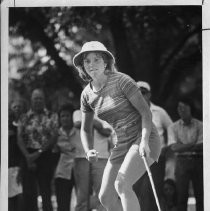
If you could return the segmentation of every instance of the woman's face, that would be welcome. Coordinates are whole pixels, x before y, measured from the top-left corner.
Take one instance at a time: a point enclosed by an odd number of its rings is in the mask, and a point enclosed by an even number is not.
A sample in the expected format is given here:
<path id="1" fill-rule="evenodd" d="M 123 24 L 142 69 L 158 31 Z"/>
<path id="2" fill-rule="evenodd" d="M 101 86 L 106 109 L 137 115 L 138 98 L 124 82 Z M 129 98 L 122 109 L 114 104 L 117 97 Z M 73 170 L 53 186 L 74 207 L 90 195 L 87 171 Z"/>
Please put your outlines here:
<path id="1" fill-rule="evenodd" d="M 104 61 L 103 57 L 102 57 L 101 53 L 91 52 L 87 54 L 83 61 L 83 64 L 85 69 L 88 74 L 93 79 L 97 79 L 97 77 L 103 75 L 107 65 Z"/>
<path id="2" fill-rule="evenodd" d="M 190 117 L 191 117 L 191 110 L 189 105 L 182 103 L 184 102 L 179 102 L 178 105 L 178 109 L 177 107 L 178 113 L 181 119 L 186 119 Z"/>
<path id="3" fill-rule="evenodd" d="M 21 102 L 17 100 L 18 101 L 14 101 L 11 106 L 11 109 L 14 114 L 14 115 L 18 117 L 21 113 L 23 109 L 23 106 Z"/>
<path id="4" fill-rule="evenodd" d="M 68 111 L 64 111 L 66 110 L 62 111 L 61 110 L 60 117 L 60 122 L 62 127 L 70 127 L 72 124 L 72 116 L 70 112 Z"/>

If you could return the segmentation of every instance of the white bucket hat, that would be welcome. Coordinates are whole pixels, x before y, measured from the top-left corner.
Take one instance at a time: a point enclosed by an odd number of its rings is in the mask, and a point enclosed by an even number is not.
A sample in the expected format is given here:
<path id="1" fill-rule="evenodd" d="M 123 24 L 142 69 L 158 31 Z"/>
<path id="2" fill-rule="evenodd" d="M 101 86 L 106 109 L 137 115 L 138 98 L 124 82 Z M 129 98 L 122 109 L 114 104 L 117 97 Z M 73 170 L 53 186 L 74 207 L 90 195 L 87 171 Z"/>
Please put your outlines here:
<path id="1" fill-rule="evenodd" d="M 91 42 L 86 42 L 82 47 L 81 51 L 74 56 L 73 59 L 73 64 L 75 67 L 79 67 L 77 66 L 81 65 L 82 59 L 82 54 L 86 52 L 93 52 L 97 51 L 100 52 L 104 52 L 108 57 L 109 55 L 109 58 L 113 60 L 114 64 L 115 62 L 115 60 L 113 54 L 107 50 L 107 48 L 101 43 L 97 41 L 89 41 Z"/>
<path id="2" fill-rule="evenodd" d="M 151 87 L 150 87 L 149 83 L 142 81 L 138 81 L 137 84 L 138 88 L 144 88 L 148 90 L 149 91 L 151 91 Z"/>

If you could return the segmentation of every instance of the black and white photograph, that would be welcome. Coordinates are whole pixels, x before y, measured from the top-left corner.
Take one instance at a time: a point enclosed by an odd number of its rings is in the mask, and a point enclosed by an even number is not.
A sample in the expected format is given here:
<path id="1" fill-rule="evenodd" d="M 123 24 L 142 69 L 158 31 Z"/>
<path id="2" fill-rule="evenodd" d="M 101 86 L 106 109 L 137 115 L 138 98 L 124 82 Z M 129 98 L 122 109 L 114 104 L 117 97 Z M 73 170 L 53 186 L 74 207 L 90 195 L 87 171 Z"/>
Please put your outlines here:
<path id="1" fill-rule="evenodd" d="M 9 1 L 3 0 L 1 4 L 1 163 L 0 207 L 2 211 L 208 211 L 210 207 L 208 200 L 210 170 L 209 166 L 210 158 L 208 154 L 210 149 L 209 138 L 210 74 L 209 76 L 210 26 L 209 1 L 149 1 L 118 1 L 114 2 L 82 1 L 42 1 L 32 2 L 20 0 Z"/>

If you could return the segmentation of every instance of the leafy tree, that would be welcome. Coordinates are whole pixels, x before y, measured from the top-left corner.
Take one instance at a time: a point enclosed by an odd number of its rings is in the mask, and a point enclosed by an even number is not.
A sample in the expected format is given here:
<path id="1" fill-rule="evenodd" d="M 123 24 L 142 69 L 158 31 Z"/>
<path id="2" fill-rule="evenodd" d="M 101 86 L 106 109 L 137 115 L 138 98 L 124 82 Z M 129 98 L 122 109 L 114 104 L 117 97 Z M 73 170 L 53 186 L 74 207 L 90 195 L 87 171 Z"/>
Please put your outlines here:
<path id="1" fill-rule="evenodd" d="M 173 117 L 175 118 L 174 106 L 177 99 L 180 95 L 193 95 L 201 118 L 202 100 L 201 94 L 202 90 L 201 37 L 201 6 L 127 6 L 125 7 L 63 7 L 29 8 L 10 8 L 10 37 L 11 43 L 10 63 L 18 58 L 23 62 L 16 67 L 23 77 L 16 82 L 21 84 L 22 90 L 29 90 L 38 85 L 44 87 L 48 93 L 52 93 L 65 87 L 72 91 L 78 99 L 81 92 L 81 81 L 79 81 L 77 73 L 72 65 L 72 58 L 74 54 L 78 52 L 84 42 L 92 40 L 98 40 L 102 42 L 115 54 L 118 70 L 128 74 L 136 80 L 143 80 L 147 81 L 151 84 L 153 92 L 153 101 L 167 108 Z M 29 53 L 21 53 L 25 46 L 31 49 Z M 20 38 L 22 43 L 13 41 Z"/>

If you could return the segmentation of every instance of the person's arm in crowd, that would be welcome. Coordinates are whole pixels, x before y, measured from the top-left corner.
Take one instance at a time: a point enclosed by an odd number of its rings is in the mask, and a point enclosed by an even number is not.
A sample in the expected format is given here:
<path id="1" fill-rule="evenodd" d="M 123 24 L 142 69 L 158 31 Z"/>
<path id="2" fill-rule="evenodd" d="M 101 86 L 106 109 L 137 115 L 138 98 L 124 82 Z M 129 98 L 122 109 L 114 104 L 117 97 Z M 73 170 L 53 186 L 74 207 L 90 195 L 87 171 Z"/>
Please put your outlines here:
<path id="1" fill-rule="evenodd" d="M 58 152 L 66 154 L 72 153 L 72 157 L 75 153 L 76 149 L 75 147 L 71 142 L 71 140 L 68 139 L 70 138 L 59 136 L 58 136 L 56 144 L 54 148 L 57 149 Z M 66 144 L 67 143 L 70 144 L 70 147 L 68 146 L 67 148 Z M 70 143 L 68 142 L 70 141 L 70 142 Z"/>
<path id="2" fill-rule="evenodd" d="M 195 145 L 194 143 L 184 144 L 179 141 L 174 128 L 172 124 L 171 126 L 168 127 L 168 144 L 170 147 L 172 151 L 177 152 L 183 152 L 190 151 L 193 147 Z"/>
<path id="3" fill-rule="evenodd" d="M 46 151 L 53 148 L 53 145 L 54 147 L 57 141 L 58 133 L 57 135 L 57 130 L 53 130 L 55 131 L 52 131 L 51 136 L 49 139 L 49 141 L 45 143 L 42 147 L 42 151 Z"/>
<path id="4" fill-rule="evenodd" d="M 18 146 L 20 149 L 20 150 L 26 159 L 28 167 L 31 168 L 35 165 L 33 163 L 40 155 L 40 153 L 39 152 L 29 153 L 25 145 L 23 138 L 23 126 L 20 122 L 18 128 L 18 130 L 17 140 L 18 140 L 17 142 Z"/>
<path id="5" fill-rule="evenodd" d="M 200 153 L 203 149 L 203 126 L 202 122 L 200 122 L 198 123 L 197 134 L 197 141 L 193 149 L 195 151 L 199 151 Z"/>
<path id="6" fill-rule="evenodd" d="M 48 140 L 49 141 L 45 143 L 42 147 L 42 151 L 46 151 L 53 148 L 55 145 L 57 141 L 58 135 L 58 116 L 55 114 L 53 114 L 50 121 L 51 121 L 50 124 L 50 136 Z"/>
<path id="7" fill-rule="evenodd" d="M 111 135 L 112 131 L 110 128 L 104 128 L 103 125 L 100 120 L 96 119 L 93 120 L 93 125 L 94 129 L 95 129 L 102 135 L 108 137 Z"/>
<path id="8" fill-rule="evenodd" d="M 107 137 L 111 135 L 112 131 L 112 130 L 108 128 L 104 128 L 102 122 L 99 120 L 95 118 L 93 120 L 93 128 L 97 130 L 100 134 Z M 74 126 L 79 129 L 81 128 L 81 115 L 80 111 L 76 111 L 75 113 L 74 111 L 73 118 Z"/>
<path id="9" fill-rule="evenodd" d="M 177 152 L 184 152 L 195 151 L 193 149 L 195 145 L 195 143 L 184 144 L 182 143 L 174 143 L 176 144 L 172 144 L 171 147 L 172 151 Z"/>
<path id="10" fill-rule="evenodd" d="M 171 146 L 171 149 L 175 152 L 189 152 L 198 151 L 202 151 L 203 145 L 202 125 L 203 124 L 199 125 L 198 132 L 197 141 L 192 143 L 184 144 L 180 142 L 177 140 L 175 144 L 174 142 Z M 171 132 L 173 132 L 172 130 Z"/>
<path id="11" fill-rule="evenodd" d="M 25 144 L 23 140 L 23 127 L 21 123 L 19 123 L 17 137 L 17 141 L 18 147 L 19 147 L 21 151 L 25 158 L 26 157 L 29 155 L 28 149 L 27 151 Z"/>
<path id="12" fill-rule="evenodd" d="M 193 150 L 194 151 L 198 152 L 202 152 L 203 150 L 203 143 L 198 143 L 194 145 Z"/>
<path id="13" fill-rule="evenodd" d="M 173 121 L 172 120 L 168 114 L 164 109 L 163 112 L 163 117 L 164 115 L 163 120 L 163 124 L 164 132 L 163 137 L 164 135 L 164 141 L 166 145 L 167 147 L 168 145 L 169 140 L 168 142 L 169 139 L 168 136 L 168 132 L 167 132 L 170 125 L 172 125 Z"/>

